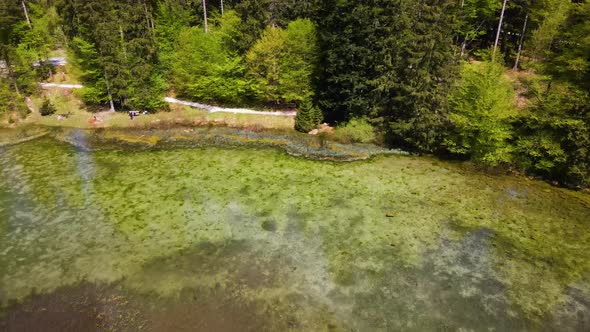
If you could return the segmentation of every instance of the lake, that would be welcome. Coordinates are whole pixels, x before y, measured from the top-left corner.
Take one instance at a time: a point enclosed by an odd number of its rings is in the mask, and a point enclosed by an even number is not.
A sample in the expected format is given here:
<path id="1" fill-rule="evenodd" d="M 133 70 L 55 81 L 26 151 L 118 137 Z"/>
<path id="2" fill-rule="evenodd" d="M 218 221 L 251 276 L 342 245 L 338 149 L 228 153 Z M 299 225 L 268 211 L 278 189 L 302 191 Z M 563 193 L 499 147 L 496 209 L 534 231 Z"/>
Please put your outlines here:
<path id="1" fill-rule="evenodd" d="M 428 157 L 380 154 L 378 148 L 334 145 L 322 141 L 308 148 L 314 151 L 325 148 L 365 157 L 363 161 L 325 161 L 295 155 L 284 137 L 267 145 L 271 138 L 252 133 L 183 130 L 162 140 L 148 131 L 124 135 L 118 132 L 67 130 L 12 135 L 14 131 L 4 130 L 5 144 L 0 145 L 0 331 L 475 331 L 590 331 L 590 196 L 521 177 L 488 174 L 465 164 L 447 162 Z M 240 144 L 210 144 L 234 137 Z"/>

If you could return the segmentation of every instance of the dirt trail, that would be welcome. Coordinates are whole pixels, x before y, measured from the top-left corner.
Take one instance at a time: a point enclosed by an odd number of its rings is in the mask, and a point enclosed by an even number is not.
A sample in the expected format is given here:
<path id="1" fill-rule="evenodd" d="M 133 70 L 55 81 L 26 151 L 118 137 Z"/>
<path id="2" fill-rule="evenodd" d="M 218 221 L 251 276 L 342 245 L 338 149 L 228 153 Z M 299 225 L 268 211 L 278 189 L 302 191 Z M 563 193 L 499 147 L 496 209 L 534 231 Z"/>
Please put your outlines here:
<path id="1" fill-rule="evenodd" d="M 247 109 L 231 108 L 226 108 L 220 107 L 204 104 L 187 101 L 180 100 L 173 98 L 169 97 L 165 97 L 164 100 L 165 101 L 172 104 L 177 104 L 184 105 L 201 109 L 213 113 L 221 112 L 223 113 L 246 114 L 262 115 L 295 117 L 297 113 L 296 111 L 286 111 L 268 112 L 251 110 Z M 40 86 L 44 88 L 51 88 L 74 89 L 79 89 L 83 88 L 83 85 L 75 84 L 67 84 L 45 83 L 39 83 Z"/>

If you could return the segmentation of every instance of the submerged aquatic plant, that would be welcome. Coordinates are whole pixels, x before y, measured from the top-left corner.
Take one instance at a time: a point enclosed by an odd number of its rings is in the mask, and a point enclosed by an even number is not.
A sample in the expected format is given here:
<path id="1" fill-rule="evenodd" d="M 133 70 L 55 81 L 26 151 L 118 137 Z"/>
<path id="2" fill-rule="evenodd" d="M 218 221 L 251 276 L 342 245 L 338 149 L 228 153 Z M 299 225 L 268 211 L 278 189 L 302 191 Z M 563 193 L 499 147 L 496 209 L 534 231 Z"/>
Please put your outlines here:
<path id="1" fill-rule="evenodd" d="M 4 148 L 0 160 L 0 292 L 5 301 L 24 298 L 34 289 L 44 293 L 83 281 L 99 283 L 120 282 L 123 288 L 141 294 L 153 294 L 173 302 L 188 290 L 205 289 L 230 295 L 235 303 L 254 303 L 275 320 L 273 327 L 281 330 L 278 317 L 288 313 L 303 329 L 316 330 L 328 323 L 359 330 L 422 328 L 427 329 L 444 324 L 453 329 L 486 327 L 511 330 L 539 326 L 563 330 L 575 323 L 573 307 L 583 308 L 589 283 L 590 233 L 587 226 L 590 207 L 588 196 L 515 177 L 491 176 L 427 157 L 382 155 L 356 163 L 333 163 L 293 157 L 266 147 L 304 152 L 308 155 L 354 157 L 384 152 L 379 148 L 362 145 L 314 145 L 314 138 L 276 134 L 240 132 L 217 128 L 209 130 L 143 131 L 56 132 L 57 141 L 48 137 Z"/>

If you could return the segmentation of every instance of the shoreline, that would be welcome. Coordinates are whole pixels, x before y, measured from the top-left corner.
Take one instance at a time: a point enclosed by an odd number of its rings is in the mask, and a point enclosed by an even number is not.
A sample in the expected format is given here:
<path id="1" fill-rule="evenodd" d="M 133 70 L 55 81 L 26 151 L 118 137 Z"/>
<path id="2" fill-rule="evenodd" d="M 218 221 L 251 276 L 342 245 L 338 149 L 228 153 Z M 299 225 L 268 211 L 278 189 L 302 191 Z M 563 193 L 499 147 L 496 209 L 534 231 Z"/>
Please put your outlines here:
<path id="1" fill-rule="evenodd" d="M 208 146 L 217 147 L 263 147 L 272 148 L 284 151 L 290 155 L 307 159 L 344 162 L 365 160 L 378 155 L 409 155 L 408 151 L 392 150 L 373 144 L 347 144 L 317 136 L 299 133 L 294 130 L 276 129 L 253 130 L 248 128 L 233 127 L 216 124 L 196 127 L 179 125 L 160 124 L 149 128 L 141 127 L 115 128 L 100 127 L 96 128 L 84 128 L 35 125 L 22 126 L 17 128 L 5 128 L 0 131 L 0 146 L 7 146 L 24 142 L 45 136 L 67 143 L 84 150 L 106 149 L 124 146 L 139 150 L 154 149 L 204 147 Z M 2 137 L 2 131 L 6 133 L 5 138 Z"/>
<path id="2" fill-rule="evenodd" d="M 510 170 L 491 170 L 468 161 L 447 160 L 431 155 L 416 155 L 397 149 L 390 149 L 374 144 L 356 144 L 344 143 L 328 138 L 300 133 L 294 130 L 276 129 L 264 129 L 256 130 L 212 124 L 197 127 L 180 124 L 161 123 L 150 127 L 130 127 L 122 128 L 106 127 L 84 128 L 30 124 L 10 128 L 0 127 L 0 148 L 23 143 L 44 137 L 48 137 L 87 151 L 119 148 L 124 147 L 138 151 L 163 149 L 216 147 L 221 148 L 267 148 L 281 151 L 293 157 L 321 161 L 344 163 L 370 160 L 382 156 L 401 156 L 432 159 L 434 163 L 446 163 L 453 165 L 466 172 L 473 172 L 496 178 L 507 177 L 529 181 L 538 181 L 547 185 L 547 190 L 565 190 L 583 195 L 580 199 L 590 206 L 590 188 L 573 188 L 556 184 L 541 178 Z M 14 140 L 8 143 L 2 134 L 7 131 L 15 131 Z"/>

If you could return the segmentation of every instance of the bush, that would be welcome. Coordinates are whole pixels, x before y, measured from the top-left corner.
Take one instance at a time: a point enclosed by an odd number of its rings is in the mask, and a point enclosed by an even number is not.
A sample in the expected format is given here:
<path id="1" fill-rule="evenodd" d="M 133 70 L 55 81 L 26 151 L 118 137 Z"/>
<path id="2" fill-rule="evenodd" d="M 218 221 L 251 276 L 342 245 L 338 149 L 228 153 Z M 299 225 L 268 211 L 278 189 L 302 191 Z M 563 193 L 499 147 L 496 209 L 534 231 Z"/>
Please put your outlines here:
<path id="1" fill-rule="evenodd" d="M 319 108 L 315 107 L 310 100 L 306 100 L 301 103 L 297 115 L 295 119 L 295 130 L 302 132 L 307 133 L 311 131 L 316 128 L 321 122 L 323 118 L 322 114 Z"/>
<path id="2" fill-rule="evenodd" d="M 47 99 L 45 99 L 39 111 L 42 116 L 46 116 L 54 114 L 56 111 L 56 109 L 54 105 Z"/>
<path id="3" fill-rule="evenodd" d="M 337 127 L 335 133 L 335 137 L 336 139 L 345 143 L 371 143 L 375 141 L 376 137 L 374 128 L 366 119 L 362 118 L 355 118 L 348 122 L 345 126 Z"/>

